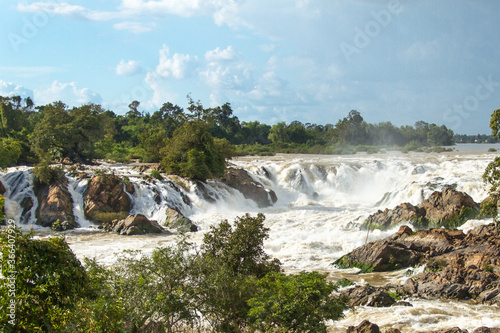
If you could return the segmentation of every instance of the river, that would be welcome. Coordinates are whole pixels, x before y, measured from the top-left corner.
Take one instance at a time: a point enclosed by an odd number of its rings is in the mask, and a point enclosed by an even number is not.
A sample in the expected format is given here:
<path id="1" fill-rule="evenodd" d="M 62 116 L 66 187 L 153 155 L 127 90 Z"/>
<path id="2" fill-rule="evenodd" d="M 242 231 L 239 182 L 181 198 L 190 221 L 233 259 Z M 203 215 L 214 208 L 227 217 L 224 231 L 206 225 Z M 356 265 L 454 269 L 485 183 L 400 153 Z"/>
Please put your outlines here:
<path id="1" fill-rule="evenodd" d="M 248 213 L 255 215 L 260 211 L 266 215 L 265 225 L 270 229 L 269 239 L 265 243 L 266 252 L 281 261 L 286 271 L 292 272 L 316 270 L 328 274 L 333 281 L 345 276 L 359 283 L 381 285 L 388 282 L 400 283 L 408 277 L 404 270 L 390 273 L 361 275 L 355 270 L 338 270 L 330 264 L 343 255 L 368 241 L 384 238 L 397 230 L 367 232 L 360 229 L 360 225 L 369 214 L 407 202 L 417 205 L 430 196 L 432 192 L 449 185 L 467 193 L 478 203 L 488 195 L 480 176 L 487 165 L 497 156 L 495 152 L 459 147 L 454 151 L 442 153 L 388 153 L 345 155 L 279 155 L 267 157 L 239 157 L 231 161 L 232 166 L 242 168 L 250 172 L 253 178 L 276 193 L 278 200 L 272 207 L 262 209 L 239 193 L 216 181 L 208 181 L 208 188 L 214 200 L 209 202 L 197 193 L 194 183 L 173 177 L 163 181 L 144 181 L 141 176 L 132 166 L 103 164 L 97 168 L 128 176 L 134 187 L 132 213 L 141 213 L 161 224 L 166 218 L 165 212 L 168 206 L 175 207 L 197 224 L 200 231 L 192 234 L 192 241 L 199 243 L 210 225 Z M 372 308 L 360 307 L 346 313 L 345 318 L 329 325 L 329 332 L 345 332 L 346 326 L 359 324 L 363 319 L 368 319 L 384 328 L 394 327 L 409 332 L 455 327 L 472 330 L 480 326 L 500 327 L 500 308 L 464 302 L 408 300 L 414 307 Z M 82 195 L 88 181 L 69 177 L 75 218 L 83 228 L 67 232 L 66 237 L 72 249 L 79 258 L 91 257 L 111 266 L 121 251 L 128 249 L 140 249 L 148 253 L 158 246 L 175 242 L 177 236 L 121 236 L 99 231 L 84 217 Z M 22 196 L 29 196 L 32 185 L 29 168 L 16 168 L 0 174 L 0 179 L 9 186 L 6 203 L 7 214 L 23 221 L 19 204 Z M 461 227 L 465 230 L 489 221 L 471 220 Z M 50 232 L 42 228 L 35 228 L 37 236 L 43 237 Z M 185 205 L 181 195 L 189 197 L 192 205 Z M 34 222 L 33 215 L 24 219 L 28 226 Z M 155 195 L 162 197 L 158 204 L 154 199 Z"/>

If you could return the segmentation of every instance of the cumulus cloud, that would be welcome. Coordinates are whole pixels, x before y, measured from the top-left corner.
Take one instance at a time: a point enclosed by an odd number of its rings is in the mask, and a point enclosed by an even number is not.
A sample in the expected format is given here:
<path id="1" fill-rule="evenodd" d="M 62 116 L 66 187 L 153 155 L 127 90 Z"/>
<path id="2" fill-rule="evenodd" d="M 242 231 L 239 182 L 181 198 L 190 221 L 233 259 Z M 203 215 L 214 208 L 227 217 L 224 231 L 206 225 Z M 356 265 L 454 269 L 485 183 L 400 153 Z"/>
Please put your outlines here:
<path id="1" fill-rule="evenodd" d="M 169 48 L 164 44 L 162 48 L 159 52 L 159 63 L 155 70 L 155 74 L 163 78 L 182 79 L 191 75 L 198 61 L 198 57 L 187 54 L 174 53 L 171 57 Z"/>
<path id="2" fill-rule="evenodd" d="M 143 70 L 137 61 L 129 60 L 127 63 L 125 60 L 121 60 L 119 64 L 117 66 L 115 70 L 116 74 L 122 76 L 132 76 L 138 74 Z"/>
<path id="3" fill-rule="evenodd" d="M 147 23 L 128 21 L 124 21 L 126 22 L 122 22 L 114 24 L 113 27 L 117 30 L 124 30 L 136 34 L 144 33 L 152 31 L 156 24 L 152 23 Z"/>
<path id="4" fill-rule="evenodd" d="M 0 80 L 0 96 L 6 97 L 19 96 L 23 97 L 24 98 L 28 97 L 33 98 L 33 91 L 22 86 L 13 84 L 13 83 Z"/>
<path id="5" fill-rule="evenodd" d="M 48 89 L 39 89 L 35 90 L 35 102 L 38 104 L 46 104 L 61 100 L 66 104 L 72 106 L 79 106 L 88 103 L 102 104 L 102 98 L 99 94 L 92 91 L 88 88 L 78 88 L 76 82 L 64 83 L 60 83 L 56 79 Z"/>

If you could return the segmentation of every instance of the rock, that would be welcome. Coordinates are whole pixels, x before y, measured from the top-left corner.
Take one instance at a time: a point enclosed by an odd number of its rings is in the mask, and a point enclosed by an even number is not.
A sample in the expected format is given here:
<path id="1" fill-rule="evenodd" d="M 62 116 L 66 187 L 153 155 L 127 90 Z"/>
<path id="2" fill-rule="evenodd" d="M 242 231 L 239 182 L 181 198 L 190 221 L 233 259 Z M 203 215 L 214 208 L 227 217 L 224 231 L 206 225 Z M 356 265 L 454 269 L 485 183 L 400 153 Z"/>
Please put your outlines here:
<path id="1" fill-rule="evenodd" d="M 388 270 L 404 266 L 413 266 L 425 264 L 427 268 L 424 272 L 414 275 L 401 286 L 401 293 L 415 297 L 431 298 L 466 299 L 475 299 L 487 304 L 500 304 L 500 237 L 495 225 L 477 227 L 466 235 L 461 231 L 457 230 L 437 229 L 421 230 L 414 233 L 410 229 L 402 228 L 396 233 L 386 239 L 369 243 L 347 254 L 335 262 L 340 268 L 357 267 L 377 271 Z"/>
<path id="2" fill-rule="evenodd" d="M 423 333 L 468 333 L 468 330 L 463 330 L 457 327 L 453 327 L 455 328 L 444 329 L 432 331 L 426 332 L 420 332 Z"/>
<path id="3" fill-rule="evenodd" d="M 419 228 L 436 227 L 456 228 L 479 213 L 479 205 L 466 193 L 457 191 L 451 188 L 445 188 L 442 192 L 434 191 L 430 197 L 419 205 L 415 206 L 409 203 L 403 203 L 390 210 L 379 211 L 369 216 L 365 221 L 363 225 L 367 228 L 378 228 L 384 230 L 402 222 L 408 222 Z"/>
<path id="4" fill-rule="evenodd" d="M 371 215 L 365 220 L 364 225 L 368 228 L 378 228 L 384 230 L 396 224 L 403 222 L 410 222 L 421 223 L 425 214 L 425 210 L 422 209 L 409 203 L 402 203 L 391 210 L 387 209 L 383 211 L 380 210 L 374 214 Z"/>
<path id="5" fill-rule="evenodd" d="M 360 286 L 355 288 L 347 289 L 345 292 L 349 300 L 351 306 L 361 306 L 384 307 L 389 307 L 393 305 L 395 301 L 387 292 L 383 291 L 371 286 Z"/>
<path id="6" fill-rule="evenodd" d="M 369 243 L 363 246 L 358 248 L 337 260 L 334 264 L 341 268 L 359 267 L 364 272 L 377 271 L 375 272 L 388 271 L 405 267 L 417 265 L 420 261 L 423 254 L 413 250 L 400 243 L 386 240 Z"/>
<path id="7" fill-rule="evenodd" d="M 73 207 L 71 196 L 68 190 L 68 180 L 64 175 L 62 178 L 49 185 L 43 184 L 35 186 L 35 191 L 38 201 L 38 206 L 36 211 L 37 219 L 37 224 L 41 225 L 45 227 L 50 227 L 57 230 L 67 230 L 77 227 L 72 211 Z M 24 205 L 23 210 L 29 211 L 33 204 L 30 199 L 28 203 L 23 200 Z"/>
<path id="8" fill-rule="evenodd" d="M 176 210 L 168 207 L 166 214 L 167 214 L 167 219 L 165 223 L 165 227 L 176 229 L 182 232 L 194 232 L 198 231 L 198 227 L 189 219 Z"/>
<path id="9" fill-rule="evenodd" d="M 480 327 L 476 329 L 471 333 L 500 333 L 500 328 L 492 328 L 484 327 Z"/>
<path id="10" fill-rule="evenodd" d="M 239 191 L 243 194 L 245 198 L 250 199 L 256 202 L 259 207 L 268 207 L 273 205 L 277 200 L 276 194 L 271 190 L 266 190 L 263 185 L 253 180 L 249 173 L 242 169 L 227 168 L 222 180 L 225 184 Z"/>
<path id="11" fill-rule="evenodd" d="M 444 226 L 448 228 L 455 228 L 463 224 L 468 219 L 475 217 L 479 212 L 479 206 L 468 194 L 454 190 L 450 188 L 446 188 L 441 192 L 435 192 L 418 207 L 425 209 L 425 217 L 429 224 L 436 227 L 440 226 Z"/>
<path id="12" fill-rule="evenodd" d="M 21 224 L 27 224 L 31 220 L 32 214 L 31 210 L 34 204 L 32 198 L 29 196 L 25 196 L 21 202 L 22 213 L 21 214 Z"/>
<path id="13" fill-rule="evenodd" d="M 100 175 L 92 177 L 85 193 L 84 194 L 84 208 L 86 217 L 93 222 L 101 224 L 109 222 L 116 219 L 122 219 L 126 217 L 130 211 L 131 203 L 130 196 L 126 193 L 123 181 L 117 175 Z"/>
<path id="14" fill-rule="evenodd" d="M 368 322 L 370 321 L 365 320 L 364 321 L 360 323 L 357 327 L 351 326 L 347 329 L 346 333 L 380 333 L 380 329 L 379 329 L 378 325 Z"/>
<path id="15" fill-rule="evenodd" d="M 6 191 L 6 189 L 2 182 L 0 180 L 0 195 L 4 195 Z"/>
<path id="16" fill-rule="evenodd" d="M 150 220 L 142 214 L 138 214 L 134 216 L 130 215 L 126 218 L 122 220 L 116 220 L 111 223 L 110 229 L 115 232 L 119 233 L 121 235 L 141 235 L 151 233 L 163 233 L 164 231 L 162 227 L 154 220 Z"/>

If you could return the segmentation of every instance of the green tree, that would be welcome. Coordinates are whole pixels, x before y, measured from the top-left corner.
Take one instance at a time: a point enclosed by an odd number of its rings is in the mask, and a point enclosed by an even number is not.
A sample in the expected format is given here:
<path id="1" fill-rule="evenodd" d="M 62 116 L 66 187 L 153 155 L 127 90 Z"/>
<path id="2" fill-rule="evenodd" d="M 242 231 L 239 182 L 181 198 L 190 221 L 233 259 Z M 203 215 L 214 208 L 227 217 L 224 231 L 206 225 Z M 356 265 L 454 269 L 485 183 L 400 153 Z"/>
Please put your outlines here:
<path id="1" fill-rule="evenodd" d="M 76 308 L 77 300 L 82 298 L 86 291 L 86 278 L 85 271 L 78 259 L 74 256 L 65 240 L 60 237 L 53 237 L 47 240 L 32 239 L 32 234 L 23 235 L 19 229 L 8 228 L 1 231 L 0 235 L 1 259 L 1 266 L 6 278 L 12 277 L 14 279 L 0 285 L 0 325 L 9 331 L 10 326 L 7 308 L 10 304 L 10 300 L 14 298 L 16 307 L 15 327 L 11 332 L 58 332 L 63 331 L 68 319 L 68 314 Z M 13 270 L 16 274 L 10 274 Z M 8 286 L 14 286 L 13 290 Z"/>
<path id="2" fill-rule="evenodd" d="M 32 149 L 40 159 L 44 159 L 63 158 L 67 157 L 76 162 L 89 162 L 96 157 L 95 151 L 96 143 L 102 140 L 106 133 L 106 116 L 100 105 L 90 104 L 68 110 L 66 106 L 61 102 L 57 102 L 44 107 L 42 112 L 43 116 L 41 120 L 35 127 L 30 139 Z"/>
<path id="3" fill-rule="evenodd" d="M 499 214 L 498 207 L 500 203 L 500 157 L 496 157 L 487 167 L 484 172 L 482 177 L 484 182 L 490 186 L 489 191 L 490 197 L 482 208 L 482 213 L 488 215 L 493 216 L 495 223 L 498 224 L 499 219 Z M 492 134 L 495 139 L 500 139 L 500 109 L 497 109 L 492 113 L 490 121 L 490 127 L 492 130 Z"/>
<path id="4" fill-rule="evenodd" d="M 18 161 L 22 154 L 22 147 L 21 143 L 10 138 L 0 138 L 0 168 L 4 168 L 16 165 Z"/>
<path id="5" fill-rule="evenodd" d="M 250 308 L 248 315 L 251 322 L 251 326 L 261 332 L 326 332 L 326 320 L 337 320 L 343 316 L 343 311 L 347 309 L 347 298 L 330 296 L 337 288 L 335 284 L 326 281 L 326 276 L 316 272 L 307 273 L 303 271 L 297 275 L 286 275 L 282 273 L 272 272 L 255 283 L 256 291 L 254 297 L 248 300 Z"/>
<path id="6" fill-rule="evenodd" d="M 186 177 L 202 180 L 219 177 L 223 175 L 226 166 L 225 163 L 226 159 L 231 157 L 230 153 L 227 149 L 227 144 L 223 141 L 214 140 L 208 129 L 208 124 L 200 120 L 194 120 L 185 123 L 175 131 L 173 136 L 167 143 L 166 147 L 162 149 L 162 165 L 166 172 Z"/>

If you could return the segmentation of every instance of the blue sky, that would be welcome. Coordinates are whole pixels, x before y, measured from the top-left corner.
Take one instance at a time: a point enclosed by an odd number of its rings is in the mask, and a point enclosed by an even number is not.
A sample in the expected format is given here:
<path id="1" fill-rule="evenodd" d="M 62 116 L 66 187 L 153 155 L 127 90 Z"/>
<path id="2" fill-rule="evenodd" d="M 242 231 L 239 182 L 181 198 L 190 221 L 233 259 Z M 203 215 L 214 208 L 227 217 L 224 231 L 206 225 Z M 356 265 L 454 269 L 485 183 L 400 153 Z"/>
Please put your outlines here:
<path id="1" fill-rule="evenodd" d="M 38 106 L 60 100 L 71 106 L 92 102 L 123 115 L 132 100 L 141 101 L 140 110 L 154 112 L 166 101 L 186 107 L 188 93 L 206 107 L 230 102 L 236 115 L 243 121 L 257 120 L 269 124 L 298 120 L 305 123 L 334 124 L 354 109 L 359 111 L 366 121 L 373 123 L 389 121 L 396 125 L 411 125 L 420 120 L 447 126 L 456 132 L 465 134 L 490 133 L 488 126 L 491 113 L 500 106 L 500 1 L 454 0 L 272 0 L 47 0 L 31 1 L 3 0 L 0 5 L 2 19 L 0 26 L 0 96 L 18 94 L 32 97 Z"/>

